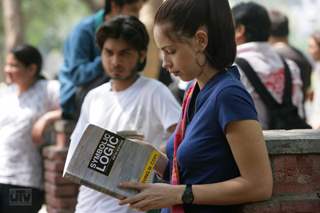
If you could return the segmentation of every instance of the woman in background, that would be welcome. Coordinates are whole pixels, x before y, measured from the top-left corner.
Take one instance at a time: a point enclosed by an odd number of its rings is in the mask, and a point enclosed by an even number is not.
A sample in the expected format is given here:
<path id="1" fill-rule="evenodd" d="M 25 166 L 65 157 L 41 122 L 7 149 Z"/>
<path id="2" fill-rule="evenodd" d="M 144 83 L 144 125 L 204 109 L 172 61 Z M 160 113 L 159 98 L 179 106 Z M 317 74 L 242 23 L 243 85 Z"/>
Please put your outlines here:
<path id="1" fill-rule="evenodd" d="M 0 91 L 0 176 L 0 212 L 5 213 L 37 213 L 41 206 L 44 199 L 42 173 L 42 163 L 41 154 L 38 147 L 43 141 L 42 137 L 46 127 L 61 116 L 58 99 L 59 93 L 59 83 L 56 81 L 49 81 L 44 79 L 41 74 L 42 62 L 42 57 L 39 51 L 35 47 L 28 45 L 21 45 L 12 49 L 7 56 L 4 71 L 9 85 Z"/>

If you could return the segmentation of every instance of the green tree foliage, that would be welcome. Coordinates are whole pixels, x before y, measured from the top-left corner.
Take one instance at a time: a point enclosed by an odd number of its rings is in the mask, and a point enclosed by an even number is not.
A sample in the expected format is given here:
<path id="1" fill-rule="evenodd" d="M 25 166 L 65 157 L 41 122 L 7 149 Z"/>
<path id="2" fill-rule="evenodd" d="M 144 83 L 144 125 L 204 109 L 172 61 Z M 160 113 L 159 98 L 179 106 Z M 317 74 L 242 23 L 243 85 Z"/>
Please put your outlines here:
<path id="1" fill-rule="evenodd" d="M 64 40 L 67 35 L 76 23 L 83 17 L 90 13 L 89 9 L 79 0 L 56 0 L 52 1 L 34 0 L 31 1 L 27 0 L 23 0 L 21 1 L 25 27 L 25 41 L 32 44 L 37 46 L 43 50 L 41 51 L 47 52 L 53 49 L 61 49 Z"/>
<path id="2" fill-rule="evenodd" d="M 24 0 L 20 0 L 22 12 L 24 33 L 24 42 L 39 47 L 45 58 L 49 52 L 57 52 L 62 54 L 63 43 L 68 34 L 79 20 L 91 13 L 90 8 L 88 8 L 88 4 L 83 3 L 83 1 L 75 0 Z M 4 50 L 5 43 L 4 34 L 3 11 L 2 4 L 1 3 L 0 6 L 0 48 Z M 0 67 L 3 67 L 5 58 L 4 51 L 0 51 Z M 0 72 L 0 82 L 3 81 L 3 74 Z M 58 63 L 54 69 L 58 71 Z"/>

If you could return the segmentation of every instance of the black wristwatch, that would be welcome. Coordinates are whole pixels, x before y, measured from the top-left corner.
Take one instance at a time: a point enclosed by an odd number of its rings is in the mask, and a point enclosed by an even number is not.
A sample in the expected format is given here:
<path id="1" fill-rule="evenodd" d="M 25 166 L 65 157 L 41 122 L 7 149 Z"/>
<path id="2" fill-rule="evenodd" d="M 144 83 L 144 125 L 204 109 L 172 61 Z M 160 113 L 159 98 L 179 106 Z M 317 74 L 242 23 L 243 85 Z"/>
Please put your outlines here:
<path id="1" fill-rule="evenodd" d="M 192 204 L 194 200 L 194 194 L 193 196 L 192 186 L 191 184 L 187 184 L 184 191 L 182 195 L 182 200 L 183 204 Z"/>

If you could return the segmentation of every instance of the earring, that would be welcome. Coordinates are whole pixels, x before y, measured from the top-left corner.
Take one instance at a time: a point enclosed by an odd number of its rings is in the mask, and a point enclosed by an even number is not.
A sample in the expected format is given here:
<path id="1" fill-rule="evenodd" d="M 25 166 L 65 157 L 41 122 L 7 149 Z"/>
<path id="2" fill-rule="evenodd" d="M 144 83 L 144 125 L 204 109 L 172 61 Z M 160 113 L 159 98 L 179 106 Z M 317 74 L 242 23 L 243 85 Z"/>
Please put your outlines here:
<path id="1" fill-rule="evenodd" d="M 201 67 L 202 68 L 207 64 L 207 60 L 206 55 L 199 51 L 200 52 L 196 52 L 196 56 L 195 58 L 197 65 Z"/>

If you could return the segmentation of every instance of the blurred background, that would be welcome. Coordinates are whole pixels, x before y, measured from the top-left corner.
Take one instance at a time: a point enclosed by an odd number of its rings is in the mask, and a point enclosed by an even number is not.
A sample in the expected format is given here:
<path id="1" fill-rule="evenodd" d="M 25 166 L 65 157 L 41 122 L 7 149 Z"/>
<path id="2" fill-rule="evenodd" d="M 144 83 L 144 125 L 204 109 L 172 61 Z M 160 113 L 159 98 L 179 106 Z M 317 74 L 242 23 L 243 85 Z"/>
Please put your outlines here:
<path id="1" fill-rule="evenodd" d="M 67 36 L 80 20 L 103 7 L 104 0 L 4 0 L 0 0 L 0 79 L 0 87 L 4 80 L 4 75 L 3 70 L 6 53 L 17 44 L 22 43 L 29 43 L 39 48 L 44 58 L 44 74 L 48 79 L 55 79 L 63 60 L 63 44 Z M 266 6 L 268 10 L 275 9 L 285 13 L 289 17 L 290 25 L 290 43 L 304 52 L 307 57 L 312 60 L 307 50 L 308 46 L 308 39 L 311 33 L 316 30 L 320 30 L 320 19 L 318 13 L 320 10 L 320 0 L 251 0 Z M 152 37 L 152 27 L 154 12 L 163 0 L 148 0 L 148 2 L 142 10 L 140 15 L 142 21 L 145 23 L 150 34 Z M 154 70 L 154 73 L 146 73 L 150 77 L 157 77 L 158 67 L 159 69 L 158 53 L 154 44 L 151 39 L 151 45 L 153 45 L 149 50 L 153 56 L 148 58 L 147 70 Z M 229 0 L 232 6 L 243 1 L 241 0 Z M 40 212 L 46 213 L 45 206 Z M 153 65 L 149 69 L 148 64 Z"/>

